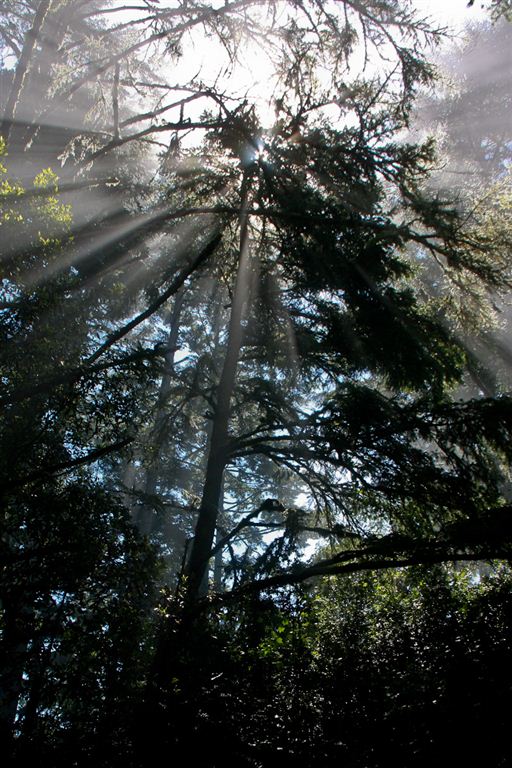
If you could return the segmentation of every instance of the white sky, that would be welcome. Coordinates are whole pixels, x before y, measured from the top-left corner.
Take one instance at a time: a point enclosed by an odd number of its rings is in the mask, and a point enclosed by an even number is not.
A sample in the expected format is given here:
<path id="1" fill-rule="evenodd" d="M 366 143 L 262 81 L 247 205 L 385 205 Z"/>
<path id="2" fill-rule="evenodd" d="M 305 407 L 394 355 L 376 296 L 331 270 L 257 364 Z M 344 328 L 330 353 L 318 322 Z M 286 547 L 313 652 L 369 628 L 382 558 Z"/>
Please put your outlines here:
<path id="1" fill-rule="evenodd" d="M 477 0 L 471 8 L 467 8 L 467 0 L 412 0 L 412 5 L 416 7 L 420 16 L 430 18 L 433 27 L 448 27 L 455 33 L 461 31 L 468 22 L 489 18 L 489 14 L 481 8 L 481 1 Z M 195 66 L 195 71 L 201 71 L 201 75 L 214 73 L 222 75 L 228 59 L 222 46 L 205 42 L 201 35 L 195 34 L 196 42 L 192 56 L 186 54 L 176 66 L 176 74 L 190 75 Z M 237 81 L 240 85 L 240 93 L 249 88 L 253 93 L 261 88 L 263 92 L 268 91 L 272 77 L 273 66 L 261 49 L 245 46 L 241 59 L 245 61 L 245 67 L 237 69 Z M 192 43 L 190 37 L 187 44 L 189 47 Z M 186 53 L 191 54 L 190 47 Z M 244 78 L 243 72 L 244 68 L 246 73 Z"/>
<path id="2" fill-rule="evenodd" d="M 218 75 L 221 82 L 226 74 L 228 58 L 222 45 L 214 42 L 211 38 L 207 39 L 202 31 L 195 29 L 193 34 L 185 38 L 184 55 L 173 66 L 174 82 L 186 82 L 188 78 L 196 74 L 210 84 L 213 76 Z M 468 0 L 411 0 L 412 6 L 417 8 L 419 16 L 429 18 L 433 27 L 450 27 L 454 33 L 461 30 L 468 22 L 489 18 L 489 13 L 481 8 L 483 0 L 477 0 L 471 8 L 466 7 Z M 273 65 L 260 47 L 250 46 L 245 43 L 240 55 L 242 67 L 238 66 L 236 80 L 240 85 L 240 93 L 249 89 L 253 92 L 257 90 L 268 91 L 272 77 Z M 116 15 L 117 20 L 133 18 L 133 11 L 128 10 Z M 222 0 L 210 0 L 212 6 L 219 4 Z M 162 0 L 162 9 L 168 4 L 169 0 Z M 115 0 L 121 4 L 124 0 Z M 233 79 L 229 85 L 233 87 Z"/>
<path id="3" fill-rule="evenodd" d="M 422 15 L 429 16 L 439 25 L 447 25 L 459 28 L 471 20 L 480 20 L 485 18 L 489 18 L 489 13 L 481 9 L 481 3 L 477 2 L 470 8 L 467 7 L 467 0 L 414 0 L 414 4 Z"/>
<path id="4" fill-rule="evenodd" d="M 183 56 L 169 67 L 169 81 L 175 83 L 185 83 L 194 77 L 208 85 L 225 86 L 227 91 L 233 96 L 244 97 L 247 93 L 251 101 L 257 101 L 260 118 L 265 126 L 271 125 L 275 118 L 273 95 L 276 83 L 273 64 L 262 47 L 244 43 L 238 51 L 239 61 L 233 73 L 229 74 L 229 60 L 225 50 L 221 44 L 208 37 L 199 29 L 195 29 L 193 33 L 184 39 Z M 471 8 L 467 8 L 467 0 L 412 0 L 412 5 L 417 8 L 419 17 L 428 18 L 433 27 L 448 27 L 455 33 L 460 32 L 467 23 L 489 18 L 489 14 L 481 8 L 483 0 L 477 0 Z M 204 108 L 204 102 L 198 102 L 187 107 L 187 117 L 196 117 Z M 128 18 L 134 11 L 125 11 L 123 15 Z M 165 7 L 169 0 L 162 0 L 161 7 Z M 213 5 L 222 0 L 210 0 Z M 352 71 L 357 71 L 356 61 Z M 448 37 L 445 45 L 451 44 Z M 169 118 L 177 116 L 168 113 Z"/>

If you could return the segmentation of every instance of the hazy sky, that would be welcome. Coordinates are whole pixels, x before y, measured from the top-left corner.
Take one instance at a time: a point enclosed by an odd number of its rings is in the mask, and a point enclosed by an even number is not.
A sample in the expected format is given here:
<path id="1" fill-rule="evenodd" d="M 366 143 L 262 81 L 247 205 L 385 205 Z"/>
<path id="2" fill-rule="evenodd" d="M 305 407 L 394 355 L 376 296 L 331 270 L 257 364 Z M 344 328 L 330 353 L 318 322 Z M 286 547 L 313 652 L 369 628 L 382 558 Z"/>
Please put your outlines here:
<path id="1" fill-rule="evenodd" d="M 229 76 L 231 91 L 243 95 L 250 92 L 252 97 L 260 101 L 259 110 L 262 121 L 269 124 L 275 117 L 273 104 L 270 98 L 274 92 L 273 64 L 259 47 L 245 43 L 238 51 L 239 65 L 236 69 L 236 75 Z M 195 75 L 208 81 L 219 77 L 220 81 L 224 79 L 229 68 L 226 52 L 222 45 L 214 43 L 196 30 L 195 34 L 187 40 L 185 48 L 187 55 L 173 65 L 173 78 L 184 81 Z M 455 33 L 463 28 L 466 23 L 488 17 L 488 13 L 481 9 L 482 0 L 477 0 L 472 8 L 467 8 L 467 0 L 412 0 L 412 5 L 416 7 L 420 16 L 429 18 L 433 27 L 449 27 Z M 446 44 L 451 44 L 447 38 Z"/>
<path id="2" fill-rule="evenodd" d="M 488 12 L 481 9 L 481 3 L 477 2 L 470 8 L 467 7 L 467 0 L 414 0 L 414 4 L 423 14 L 431 16 L 434 21 L 442 25 L 451 25 L 459 27 L 469 20 L 476 19 L 488 18 Z"/>

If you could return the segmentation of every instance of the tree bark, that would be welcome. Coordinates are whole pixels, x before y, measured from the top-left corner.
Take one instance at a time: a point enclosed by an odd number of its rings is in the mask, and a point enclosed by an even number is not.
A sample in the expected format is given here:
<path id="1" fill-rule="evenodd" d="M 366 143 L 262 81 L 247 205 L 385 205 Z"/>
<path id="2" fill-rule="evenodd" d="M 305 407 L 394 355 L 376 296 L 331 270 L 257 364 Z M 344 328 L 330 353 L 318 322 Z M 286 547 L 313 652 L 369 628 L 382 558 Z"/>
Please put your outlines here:
<path id="1" fill-rule="evenodd" d="M 114 75 L 114 79 L 112 93 L 113 121 L 113 136 L 115 140 L 118 140 L 120 136 L 119 129 L 119 88 L 120 66 L 118 61 L 115 66 Z"/>
<path id="2" fill-rule="evenodd" d="M 220 593 L 222 589 L 222 581 L 223 565 L 222 548 L 219 546 L 214 555 L 213 586 L 216 593 Z M 222 487 L 219 503 L 218 522 L 222 525 L 224 502 L 224 487 Z M 215 539 L 215 546 L 217 547 L 223 535 L 222 530 L 217 524 Z"/>
<path id="3" fill-rule="evenodd" d="M 201 595 L 201 587 L 212 551 L 220 504 L 224 472 L 228 457 L 228 434 L 231 400 L 234 389 L 237 367 L 244 334 L 243 321 L 249 296 L 250 273 L 251 267 L 248 240 L 247 185 L 247 176 L 243 177 L 241 197 L 240 236 L 240 255 L 230 317 L 227 348 L 222 371 L 217 389 L 216 405 L 212 427 L 203 492 L 190 557 L 186 568 L 187 584 L 187 602 L 193 605 Z"/>
<path id="4" fill-rule="evenodd" d="M 168 351 L 165 356 L 166 366 L 161 380 L 154 425 L 152 431 L 151 445 L 149 446 L 150 458 L 146 472 L 144 487 L 144 493 L 146 497 L 156 496 L 159 459 L 164 439 L 164 434 L 169 392 L 174 374 L 174 361 L 180 323 L 180 319 L 186 287 L 182 285 L 175 297 L 173 308 L 169 317 L 169 331 L 167 343 Z M 138 525 L 142 533 L 149 535 L 154 532 L 157 525 L 157 519 L 152 504 L 144 501 L 139 517 Z"/>
<path id="5" fill-rule="evenodd" d="M 27 627 L 31 625 L 33 612 L 32 607 L 24 604 L 23 599 L 20 593 L 13 591 L 13 595 L 3 597 L 3 629 L 0 647 L 0 655 L 2 671 L 0 678 L 0 742 L 8 756 L 13 745 L 15 727 L 17 714 L 21 696 L 23 691 L 23 673 L 26 660 L 29 637 Z"/>
<path id="6" fill-rule="evenodd" d="M 52 0 L 41 0 L 36 11 L 31 29 L 27 33 L 21 54 L 14 75 L 13 81 L 5 109 L 1 128 L 1 132 L 6 144 L 8 144 L 12 127 L 14 121 L 16 110 L 19 100 L 30 65 L 30 61 L 44 22 L 49 11 Z"/>

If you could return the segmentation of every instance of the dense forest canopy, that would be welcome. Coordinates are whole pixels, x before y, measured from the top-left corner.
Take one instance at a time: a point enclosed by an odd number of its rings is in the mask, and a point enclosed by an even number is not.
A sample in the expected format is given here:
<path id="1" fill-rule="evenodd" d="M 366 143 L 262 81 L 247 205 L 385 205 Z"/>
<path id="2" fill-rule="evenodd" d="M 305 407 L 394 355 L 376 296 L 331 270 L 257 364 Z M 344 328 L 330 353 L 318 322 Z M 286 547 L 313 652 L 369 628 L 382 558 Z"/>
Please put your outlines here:
<path id="1" fill-rule="evenodd" d="M 2 498 L 0 734 L 14 766 L 35 758 L 42 766 L 148 765 L 154 748 L 205 765 L 271 765 L 277 752 L 285 765 L 384 766 L 426 765 L 458 758 L 507 765 L 505 713 L 510 702 L 512 501 L 510 471 L 512 424 L 510 325 L 511 238 L 510 11 L 508 2 L 489 2 L 486 17 L 450 41 L 448 30 L 405 0 L 229 0 L 221 4 L 179 0 L 126 3 L 107 0 L 0 0 L 1 438 L 0 486 Z M 481 755 L 465 732 L 470 724 L 493 742 Z"/>

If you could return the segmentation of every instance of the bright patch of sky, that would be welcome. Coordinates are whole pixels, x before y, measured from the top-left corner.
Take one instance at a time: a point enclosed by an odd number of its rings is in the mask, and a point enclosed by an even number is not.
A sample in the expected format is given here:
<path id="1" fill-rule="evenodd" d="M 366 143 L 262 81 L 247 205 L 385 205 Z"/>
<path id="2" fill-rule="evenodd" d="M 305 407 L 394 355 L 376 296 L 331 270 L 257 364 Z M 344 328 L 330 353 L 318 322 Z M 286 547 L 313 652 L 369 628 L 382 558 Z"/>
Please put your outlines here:
<path id="1" fill-rule="evenodd" d="M 226 94 L 236 99 L 247 97 L 256 104 L 261 122 L 268 127 L 275 121 L 275 99 L 280 97 L 283 85 L 276 74 L 271 41 L 256 34 L 252 40 L 246 36 L 233 49 L 231 41 L 227 43 L 235 54 L 236 61 L 232 61 L 225 45 L 217 37 L 197 28 L 183 40 L 182 55 L 175 63 L 169 76 L 169 82 L 183 83 L 192 80 L 220 90 L 226 89 Z M 433 28 L 447 28 L 454 34 L 460 33 L 466 24 L 488 18 L 488 14 L 478 2 L 469 9 L 466 0 L 412 0 L 420 18 L 428 18 Z M 262 21 L 262 28 L 265 28 L 265 11 L 261 9 L 252 9 L 250 16 L 252 22 Z M 273 20 L 286 26 L 289 7 L 283 5 Z M 354 52 L 350 75 L 356 76 L 359 71 L 358 50 Z M 370 62 L 365 74 L 370 75 L 373 67 L 377 70 L 382 67 L 382 62 Z M 196 103 L 197 112 L 204 108 L 204 104 Z M 361 45 L 361 60 L 364 54 Z M 331 76 L 326 72 L 326 80 Z"/>
<path id="2" fill-rule="evenodd" d="M 451 27 L 455 30 L 459 30 L 466 24 L 472 21 L 478 21 L 489 17 L 488 12 L 481 8 L 481 3 L 475 3 L 470 9 L 467 5 L 467 0 L 415 0 L 414 5 L 422 16 L 429 16 L 438 26 L 447 26 Z"/>

